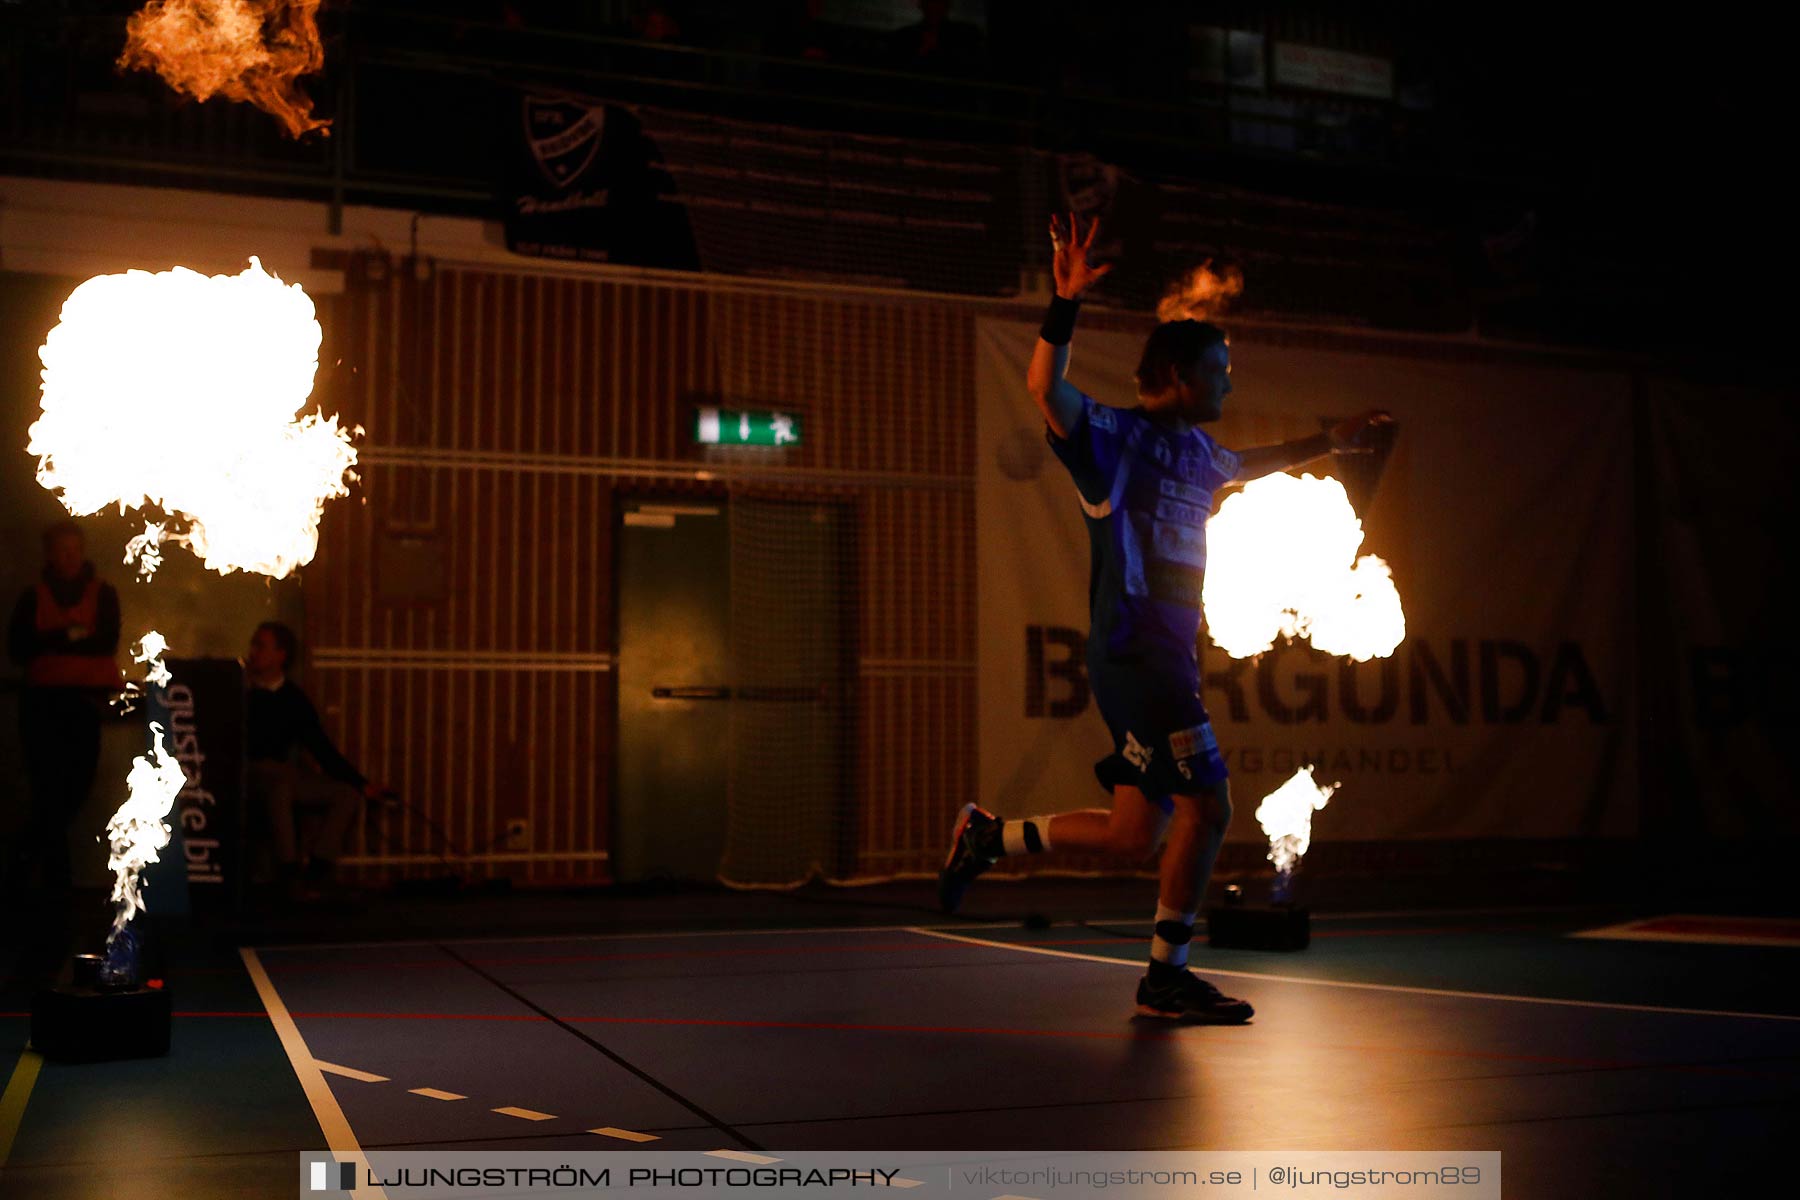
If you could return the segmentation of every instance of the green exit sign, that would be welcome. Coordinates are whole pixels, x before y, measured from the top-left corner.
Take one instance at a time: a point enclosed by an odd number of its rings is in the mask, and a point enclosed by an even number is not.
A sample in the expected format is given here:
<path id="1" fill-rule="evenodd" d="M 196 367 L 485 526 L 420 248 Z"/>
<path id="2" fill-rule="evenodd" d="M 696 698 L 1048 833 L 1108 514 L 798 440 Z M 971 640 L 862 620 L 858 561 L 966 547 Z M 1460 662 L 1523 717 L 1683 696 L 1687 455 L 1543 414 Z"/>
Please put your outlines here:
<path id="1" fill-rule="evenodd" d="M 796 446 L 801 443 L 801 423 L 798 415 L 777 411 L 728 409 L 716 407 L 701 407 L 696 410 L 694 433 L 695 441 L 701 445 Z"/>

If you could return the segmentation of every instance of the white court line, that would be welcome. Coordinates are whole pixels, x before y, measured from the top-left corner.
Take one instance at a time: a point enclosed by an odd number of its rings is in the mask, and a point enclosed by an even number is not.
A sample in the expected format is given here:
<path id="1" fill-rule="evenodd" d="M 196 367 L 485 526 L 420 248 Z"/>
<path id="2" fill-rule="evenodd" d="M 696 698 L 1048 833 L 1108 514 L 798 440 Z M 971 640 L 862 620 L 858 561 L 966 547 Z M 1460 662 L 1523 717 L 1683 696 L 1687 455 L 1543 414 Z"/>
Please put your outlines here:
<path id="1" fill-rule="evenodd" d="M 725 1159 L 760 1165 L 776 1163 L 783 1159 L 738 1150 L 723 1149 L 705 1152 L 705 1156 L 719 1157 Z"/>
<path id="2" fill-rule="evenodd" d="M 315 1060 L 315 1064 L 321 1072 L 344 1077 L 367 1083 L 388 1082 L 390 1078 L 340 1065 L 325 1062 L 321 1060 Z"/>
<path id="3" fill-rule="evenodd" d="M 243 946 L 240 955 L 253 982 L 334 1157 L 357 1163 L 359 1184 L 352 1194 L 372 1200 L 387 1200 L 380 1186 L 367 1183 L 368 1171 L 367 1160 L 349 1124 L 254 949 Z"/>
<path id="4" fill-rule="evenodd" d="M 1463 999 L 1522 1003 L 1636 1012 L 1800 1022 L 1800 1015 L 1698 1009 L 1525 996 L 1290 976 L 1203 967 L 1203 974 L 1296 984 Z M 1141 969 L 1142 964 L 1137 961 L 962 936 L 917 926 L 913 931 L 921 935 L 982 946 L 1002 948 L 1048 956 Z"/>

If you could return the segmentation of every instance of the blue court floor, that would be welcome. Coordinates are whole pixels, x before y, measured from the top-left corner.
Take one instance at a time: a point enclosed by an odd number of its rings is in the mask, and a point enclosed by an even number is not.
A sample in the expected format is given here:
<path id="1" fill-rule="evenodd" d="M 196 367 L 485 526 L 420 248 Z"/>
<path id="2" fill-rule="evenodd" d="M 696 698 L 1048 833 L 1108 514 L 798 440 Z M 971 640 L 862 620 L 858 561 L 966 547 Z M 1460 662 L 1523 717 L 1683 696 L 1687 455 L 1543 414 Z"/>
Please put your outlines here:
<path id="1" fill-rule="evenodd" d="M 178 1016 L 168 1058 L 91 1066 L 31 1062 L 23 1012 L 6 1012 L 9 1132 L 0 1196 L 291 1196 L 298 1151 L 420 1148 L 574 1150 L 649 1148 L 793 1153 L 811 1150 L 1156 1149 L 1500 1150 L 1507 1197 L 1739 1195 L 1800 1118 L 1800 999 L 1786 982 L 1798 952 L 1785 925 L 1763 940 L 1740 924 L 1700 942 L 1621 930 L 1622 915 L 1568 909 L 1318 915 L 1312 948 L 1293 955 L 1195 948 L 1195 968 L 1258 1009 L 1247 1027 L 1172 1026 L 1131 1016 L 1148 922 L 1097 917 L 1029 930 L 1016 921 L 909 921 L 269 946 L 203 955 L 170 972 Z"/>

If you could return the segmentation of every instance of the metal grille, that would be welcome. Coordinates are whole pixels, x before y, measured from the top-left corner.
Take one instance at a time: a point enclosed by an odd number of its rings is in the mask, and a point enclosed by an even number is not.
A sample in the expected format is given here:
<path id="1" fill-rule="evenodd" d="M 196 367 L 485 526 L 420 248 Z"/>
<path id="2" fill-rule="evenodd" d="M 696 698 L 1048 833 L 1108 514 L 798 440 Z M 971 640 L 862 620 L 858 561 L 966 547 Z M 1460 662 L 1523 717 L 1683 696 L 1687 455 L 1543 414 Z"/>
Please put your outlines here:
<path id="1" fill-rule="evenodd" d="M 390 779 L 449 837 L 451 857 L 531 882 L 604 878 L 615 711 L 611 536 L 615 492 L 639 487 L 822 499 L 843 507 L 855 570 L 857 665 L 850 878 L 934 869 L 948 814 L 974 794 L 973 312 L 944 304 L 587 279 L 447 266 L 417 276 L 407 263 L 360 255 L 346 263 L 349 290 L 322 300 L 321 406 L 364 426 L 361 502 L 328 512 L 319 556 L 304 577 L 312 686 L 347 751 L 371 775 Z M 703 401 L 795 410 L 804 417 L 804 444 L 752 458 L 691 447 L 692 407 Z M 368 830 L 356 859 L 371 878 L 434 869 L 446 842 L 423 818 L 403 812 Z M 525 845 L 500 837 L 513 818 L 531 823 Z"/>

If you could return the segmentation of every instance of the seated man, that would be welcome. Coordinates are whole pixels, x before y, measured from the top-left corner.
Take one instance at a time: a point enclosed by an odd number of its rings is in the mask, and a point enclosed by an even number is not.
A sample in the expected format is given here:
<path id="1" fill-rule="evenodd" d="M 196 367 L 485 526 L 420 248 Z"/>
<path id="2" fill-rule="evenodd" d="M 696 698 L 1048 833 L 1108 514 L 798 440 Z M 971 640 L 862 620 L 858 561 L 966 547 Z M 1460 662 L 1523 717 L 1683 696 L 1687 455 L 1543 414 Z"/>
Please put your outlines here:
<path id="1" fill-rule="evenodd" d="M 386 788 L 367 779 L 339 752 L 324 731 L 312 702 L 284 673 L 298 653 L 298 638 L 288 626 L 271 620 L 256 627 L 244 665 L 249 689 L 246 712 L 249 803 L 263 807 L 271 826 L 278 884 L 301 896 L 334 879 L 350 825 L 361 811 L 363 800 L 381 797 Z M 327 814 L 303 853 L 297 837 L 295 808 L 303 803 L 324 806 Z M 321 773 L 300 770 L 295 753 L 303 749 L 316 763 Z"/>

